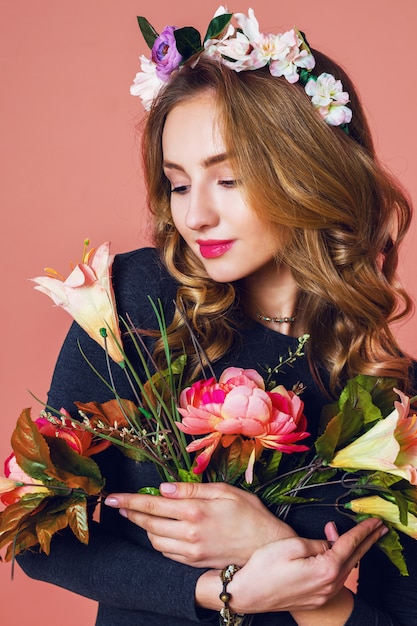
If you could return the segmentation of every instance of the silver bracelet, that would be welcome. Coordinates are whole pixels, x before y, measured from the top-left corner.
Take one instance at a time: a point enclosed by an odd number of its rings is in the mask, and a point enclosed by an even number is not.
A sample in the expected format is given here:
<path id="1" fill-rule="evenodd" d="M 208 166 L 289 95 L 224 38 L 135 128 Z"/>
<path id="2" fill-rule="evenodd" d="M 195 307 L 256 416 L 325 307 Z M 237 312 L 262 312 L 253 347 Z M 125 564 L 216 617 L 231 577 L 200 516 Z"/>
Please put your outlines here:
<path id="1" fill-rule="evenodd" d="M 218 598 L 223 602 L 224 606 L 220 611 L 219 616 L 219 622 L 220 626 L 241 626 L 244 624 L 245 616 L 244 614 L 236 613 L 232 613 L 229 607 L 229 603 L 231 599 L 231 595 L 227 590 L 227 586 L 232 580 L 235 573 L 240 569 L 237 565 L 231 564 L 226 567 L 221 571 L 220 576 L 223 585 L 222 590 Z"/>

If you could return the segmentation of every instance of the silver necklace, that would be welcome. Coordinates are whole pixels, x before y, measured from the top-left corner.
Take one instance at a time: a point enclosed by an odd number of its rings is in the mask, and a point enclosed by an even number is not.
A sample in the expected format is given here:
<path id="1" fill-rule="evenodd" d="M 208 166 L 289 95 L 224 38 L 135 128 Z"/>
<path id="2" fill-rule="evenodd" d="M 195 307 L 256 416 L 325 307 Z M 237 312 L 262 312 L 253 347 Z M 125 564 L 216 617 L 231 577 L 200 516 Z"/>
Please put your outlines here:
<path id="1" fill-rule="evenodd" d="M 296 320 L 295 316 L 287 317 L 288 316 L 282 317 L 271 317 L 265 316 L 259 313 L 257 315 L 256 313 L 256 318 L 262 321 L 269 323 L 279 323 L 277 324 L 286 323 L 292 323 Z"/>

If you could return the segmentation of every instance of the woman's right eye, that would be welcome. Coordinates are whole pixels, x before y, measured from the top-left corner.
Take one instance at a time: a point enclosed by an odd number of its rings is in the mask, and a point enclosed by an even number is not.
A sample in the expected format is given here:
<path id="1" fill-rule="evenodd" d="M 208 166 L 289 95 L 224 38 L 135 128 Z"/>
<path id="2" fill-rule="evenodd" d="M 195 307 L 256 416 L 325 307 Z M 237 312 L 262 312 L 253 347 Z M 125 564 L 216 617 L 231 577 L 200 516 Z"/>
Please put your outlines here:
<path id="1" fill-rule="evenodd" d="M 187 192 L 189 188 L 189 186 L 187 185 L 178 185 L 180 186 L 172 187 L 171 189 L 171 193 L 176 193 L 183 194 Z"/>

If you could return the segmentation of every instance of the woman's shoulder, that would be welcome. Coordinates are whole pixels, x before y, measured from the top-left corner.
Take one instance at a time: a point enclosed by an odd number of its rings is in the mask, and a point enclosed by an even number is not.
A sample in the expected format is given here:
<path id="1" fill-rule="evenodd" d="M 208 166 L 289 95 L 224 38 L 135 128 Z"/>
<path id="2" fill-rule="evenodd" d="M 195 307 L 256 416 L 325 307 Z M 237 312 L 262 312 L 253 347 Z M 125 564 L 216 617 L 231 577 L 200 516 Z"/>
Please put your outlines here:
<path id="1" fill-rule="evenodd" d="M 161 258 L 160 253 L 156 248 L 146 247 L 115 255 L 112 271 L 112 279 L 118 311 L 122 316 L 126 314 L 138 321 L 146 318 L 155 319 L 151 302 L 161 301 L 165 309 L 171 309 L 176 294 L 177 284 L 167 270 Z"/>
<path id="2" fill-rule="evenodd" d="M 133 250 L 116 254 L 114 258 L 113 271 L 116 275 L 121 272 L 125 273 L 131 271 L 135 272 L 140 271 L 151 272 L 156 269 L 167 272 L 167 271 L 162 261 L 160 251 L 153 247 L 143 247 Z"/>

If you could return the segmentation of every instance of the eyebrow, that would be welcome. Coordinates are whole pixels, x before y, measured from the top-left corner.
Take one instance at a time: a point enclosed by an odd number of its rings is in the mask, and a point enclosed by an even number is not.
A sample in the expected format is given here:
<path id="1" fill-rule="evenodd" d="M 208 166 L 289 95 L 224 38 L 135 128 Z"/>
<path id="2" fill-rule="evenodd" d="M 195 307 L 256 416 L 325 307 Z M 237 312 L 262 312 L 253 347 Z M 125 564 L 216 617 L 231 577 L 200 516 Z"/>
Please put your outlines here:
<path id="1" fill-rule="evenodd" d="M 205 169 L 217 164 L 224 162 L 230 158 L 230 154 L 225 152 L 215 155 L 211 156 L 205 159 L 201 163 Z M 179 171 L 184 171 L 184 168 L 180 165 L 173 162 L 168 161 L 164 160 L 163 167 L 167 169 L 171 169 Z"/>

